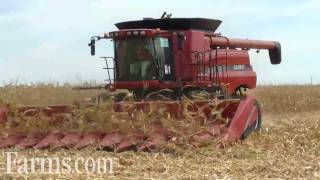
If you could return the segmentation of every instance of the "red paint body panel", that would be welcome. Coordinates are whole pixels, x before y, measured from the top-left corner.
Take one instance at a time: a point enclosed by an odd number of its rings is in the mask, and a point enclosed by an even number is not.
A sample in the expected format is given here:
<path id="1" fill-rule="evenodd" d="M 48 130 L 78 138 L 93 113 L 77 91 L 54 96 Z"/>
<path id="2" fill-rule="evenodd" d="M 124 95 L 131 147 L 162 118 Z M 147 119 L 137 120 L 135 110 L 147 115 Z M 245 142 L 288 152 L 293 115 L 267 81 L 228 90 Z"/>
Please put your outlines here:
<path id="1" fill-rule="evenodd" d="M 145 31 L 147 37 L 161 36 L 171 39 L 172 44 L 172 48 L 174 71 L 174 78 L 169 81 L 150 80 L 146 81 L 115 82 L 112 88 L 119 89 L 127 89 L 131 90 L 144 88 L 161 89 L 167 88 L 171 89 L 187 85 L 193 85 L 201 87 L 211 86 L 213 84 L 228 84 L 227 89 L 228 93 L 232 94 L 238 87 L 255 88 L 256 84 L 256 74 L 251 67 L 248 50 L 234 48 L 272 48 L 275 44 L 271 41 L 255 41 L 251 40 L 229 39 L 222 37 L 218 37 L 217 34 L 212 34 L 208 35 L 207 32 L 198 30 L 174 31 L 168 31 L 152 29 L 125 29 L 127 30 L 116 31 L 111 33 L 119 33 L 118 37 L 114 37 L 114 39 L 123 39 L 128 38 L 127 32 L 140 31 Z M 184 45 L 184 49 L 178 49 L 177 41 L 178 39 L 178 33 L 183 33 L 185 37 Z M 213 46 L 225 47 L 232 47 L 231 49 L 225 48 L 212 49 Z M 197 54 L 202 53 L 201 57 L 202 65 L 199 64 L 199 57 Z M 232 69 L 235 67 L 246 67 L 243 69 Z M 183 80 L 178 83 L 175 81 L 178 79 Z"/>
<path id="2" fill-rule="evenodd" d="M 233 139 L 239 139 L 242 135 L 245 129 L 251 125 L 257 120 L 258 116 L 258 111 L 256 106 L 255 105 L 255 100 L 254 98 L 250 96 L 246 96 L 245 98 L 241 100 L 228 128 L 227 135 L 228 133 L 228 138 Z"/>
<path id="3" fill-rule="evenodd" d="M 230 47 L 242 48 L 246 48 L 265 49 L 271 49 L 276 48 L 276 45 L 274 41 L 268 41 L 254 40 L 242 39 L 238 39 L 223 37 L 211 37 L 211 46 Z"/>
<path id="4" fill-rule="evenodd" d="M 128 89 L 129 86 L 130 88 L 131 89 L 139 89 L 143 88 L 158 89 L 175 88 L 177 87 L 177 83 L 172 81 L 167 81 L 161 82 L 158 80 L 150 80 L 148 81 L 134 81 L 122 82 L 118 82 L 114 83 L 113 87 L 116 89 Z"/>

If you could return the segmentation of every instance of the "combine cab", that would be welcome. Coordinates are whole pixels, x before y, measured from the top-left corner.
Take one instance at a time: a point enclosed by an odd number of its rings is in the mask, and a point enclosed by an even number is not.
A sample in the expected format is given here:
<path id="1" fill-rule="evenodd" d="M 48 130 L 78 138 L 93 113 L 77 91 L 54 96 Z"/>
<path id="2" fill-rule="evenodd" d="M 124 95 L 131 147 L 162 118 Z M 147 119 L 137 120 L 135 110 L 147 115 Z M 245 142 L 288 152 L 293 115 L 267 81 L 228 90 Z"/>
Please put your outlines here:
<path id="1" fill-rule="evenodd" d="M 125 88 L 129 93 L 116 94 L 113 98 L 112 107 L 99 108 L 99 112 L 105 112 L 109 119 L 104 119 L 97 127 L 96 122 L 88 121 L 93 128 L 78 130 L 74 127 L 80 127 L 76 114 L 80 107 L 73 106 L 20 107 L 14 113 L 12 108 L 6 107 L 0 108 L 0 123 L 8 125 L 2 127 L 5 133 L 2 138 L 0 147 L 8 147 L 17 146 L 21 148 L 32 147 L 38 148 L 57 147 L 73 147 L 80 148 L 92 145 L 105 149 L 120 151 L 129 149 L 144 150 L 153 149 L 168 143 L 185 144 L 189 147 L 197 147 L 218 139 L 218 146 L 224 146 L 226 142 L 244 139 L 251 133 L 261 128 L 261 111 L 258 102 L 252 97 L 246 94 L 246 90 L 256 87 L 256 75 L 251 66 L 248 53 L 250 49 L 265 49 L 269 51 L 270 60 L 272 64 L 279 64 L 281 60 L 281 50 L 280 43 L 273 41 L 265 41 L 229 38 L 215 32 L 222 21 L 217 20 L 198 18 L 172 18 L 165 15 L 160 19 L 148 19 L 116 23 L 118 31 L 107 33 L 102 36 L 93 36 L 89 45 L 91 49 L 91 55 L 95 55 L 95 42 L 104 39 L 111 39 L 114 43 L 114 57 L 103 57 L 106 61 L 108 76 L 108 82 L 105 86 L 106 90 L 116 92 Z M 41 132 L 32 131 L 27 128 L 29 123 L 23 122 L 25 131 L 14 130 L 21 126 L 15 120 L 29 118 L 40 115 L 45 122 L 47 129 Z M 62 132 L 63 126 L 72 127 Z M 128 124 L 124 129 L 121 124 Z M 40 123 L 28 119 L 34 123 Z"/>

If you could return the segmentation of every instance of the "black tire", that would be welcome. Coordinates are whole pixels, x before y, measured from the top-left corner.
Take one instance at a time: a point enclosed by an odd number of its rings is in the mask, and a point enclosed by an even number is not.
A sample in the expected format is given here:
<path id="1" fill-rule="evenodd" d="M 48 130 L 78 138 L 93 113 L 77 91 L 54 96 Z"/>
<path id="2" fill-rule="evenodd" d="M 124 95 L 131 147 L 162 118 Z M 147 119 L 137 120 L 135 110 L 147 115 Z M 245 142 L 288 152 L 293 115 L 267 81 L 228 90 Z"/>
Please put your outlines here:
<path id="1" fill-rule="evenodd" d="M 258 113 L 258 117 L 254 124 L 246 128 L 246 129 L 243 133 L 241 137 L 241 140 L 243 140 L 247 138 L 250 134 L 256 131 L 259 131 L 261 129 L 262 123 L 262 118 L 261 109 L 260 105 L 258 101 L 255 101 L 255 104 L 257 108 Z"/>
<path id="2" fill-rule="evenodd" d="M 118 93 L 118 94 L 114 96 L 113 100 L 116 102 L 118 102 L 123 101 L 123 100 L 127 95 L 127 93 Z"/>

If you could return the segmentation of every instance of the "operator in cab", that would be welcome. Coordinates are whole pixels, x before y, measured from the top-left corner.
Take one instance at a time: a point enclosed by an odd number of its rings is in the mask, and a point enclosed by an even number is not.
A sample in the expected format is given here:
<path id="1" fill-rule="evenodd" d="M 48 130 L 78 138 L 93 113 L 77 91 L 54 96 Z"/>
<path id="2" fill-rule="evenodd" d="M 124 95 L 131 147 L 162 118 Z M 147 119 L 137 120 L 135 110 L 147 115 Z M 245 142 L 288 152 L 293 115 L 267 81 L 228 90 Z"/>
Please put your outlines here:
<path id="1" fill-rule="evenodd" d="M 142 45 L 140 45 L 137 50 L 136 52 L 136 56 L 138 61 L 130 64 L 130 74 L 134 76 L 141 77 L 142 80 L 146 80 L 148 75 L 149 68 L 151 65 L 151 64 L 153 57 L 152 55 L 147 48 Z"/>

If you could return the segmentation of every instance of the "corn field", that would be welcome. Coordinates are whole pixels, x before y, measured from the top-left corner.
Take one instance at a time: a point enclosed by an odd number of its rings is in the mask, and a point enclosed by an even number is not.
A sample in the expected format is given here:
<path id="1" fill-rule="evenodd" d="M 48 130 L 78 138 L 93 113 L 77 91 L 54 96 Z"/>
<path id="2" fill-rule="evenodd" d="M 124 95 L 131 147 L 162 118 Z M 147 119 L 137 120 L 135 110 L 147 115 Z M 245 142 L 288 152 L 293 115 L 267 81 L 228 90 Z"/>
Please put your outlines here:
<path id="1" fill-rule="evenodd" d="M 165 152 L 131 152 L 117 153 L 102 151 L 90 148 L 79 150 L 36 150 L 2 149 L 0 153 L 0 173 L 5 179 L 14 178 L 30 178 L 84 179 L 88 178 L 93 179 L 179 179 L 199 179 L 236 178 L 244 179 L 249 178 L 282 178 L 289 179 L 296 178 L 319 179 L 320 175 L 320 93 L 320 86 L 261 86 L 248 92 L 256 97 L 260 102 L 263 113 L 263 126 L 260 133 L 255 133 L 245 140 L 225 149 L 218 149 L 210 145 L 196 149 L 179 148 L 173 147 L 173 151 Z M 1 164 L 5 158 L 4 152 L 17 151 L 21 156 L 30 157 L 40 156 L 68 157 L 72 159 L 89 155 L 93 157 L 111 157 L 115 159 L 114 172 L 110 174 L 66 174 L 32 175 L 8 174 L 1 172 Z M 99 90 L 77 91 L 73 90 L 71 85 L 60 86 L 49 84 L 36 84 L 32 86 L 22 85 L 7 85 L 0 88 L 0 105 L 10 102 L 12 106 L 29 105 L 72 104 L 85 98 L 98 95 L 103 92 Z M 102 119 L 98 116 L 112 116 L 108 114 L 96 114 L 93 109 L 86 112 L 78 112 L 92 117 L 89 119 Z M 80 128 L 84 129 L 96 127 L 86 121 Z M 145 115 L 139 115 L 140 120 L 151 118 Z M 176 126 L 174 124 L 167 122 L 169 126 Z M 108 109 L 108 103 L 103 107 Z M 67 130 L 69 127 L 61 127 Z M 50 127 L 41 127 L 45 129 Z"/>

